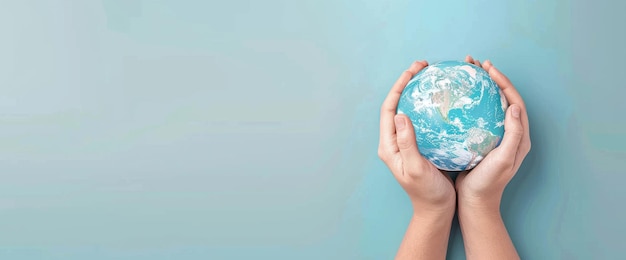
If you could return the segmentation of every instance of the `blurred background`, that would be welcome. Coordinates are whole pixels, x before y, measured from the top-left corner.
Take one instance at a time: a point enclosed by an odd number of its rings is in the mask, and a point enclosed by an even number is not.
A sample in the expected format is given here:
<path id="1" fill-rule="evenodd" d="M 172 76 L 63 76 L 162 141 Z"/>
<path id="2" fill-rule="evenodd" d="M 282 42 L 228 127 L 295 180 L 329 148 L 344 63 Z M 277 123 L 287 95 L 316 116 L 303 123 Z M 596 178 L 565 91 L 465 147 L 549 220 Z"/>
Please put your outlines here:
<path id="1" fill-rule="evenodd" d="M 605 0 L 493 1 L 365 1 L 325 0 L 321 1 L 83 0 L 1 0 L 0 21 L 0 259 L 393 259 L 411 215 L 409 200 L 377 155 L 379 107 L 393 82 L 416 59 L 433 61 L 463 59 L 468 53 L 481 60 L 489 59 L 512 79 L 528 105 L 533 149 L 504 194 L 502 210 L 508 230 L 523 259 L 621 259 L 626 241 L 625 181 L 626 135 L 624 67 L 626 39 L 626 2 Z M 465 259 L 461 235 L 455 223 L 450 240 L 448 259 Z"/>

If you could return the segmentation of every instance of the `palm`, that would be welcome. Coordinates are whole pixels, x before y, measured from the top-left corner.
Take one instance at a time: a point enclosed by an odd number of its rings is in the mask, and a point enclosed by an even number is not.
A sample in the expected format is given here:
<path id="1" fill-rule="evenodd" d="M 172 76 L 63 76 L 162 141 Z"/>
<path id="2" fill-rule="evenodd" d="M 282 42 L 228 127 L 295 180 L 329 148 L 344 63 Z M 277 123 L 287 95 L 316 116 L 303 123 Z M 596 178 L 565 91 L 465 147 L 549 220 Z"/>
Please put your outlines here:
<path id="1" fill-rule="evenodd" d="M 493 183 L 497 183 L 501 181 L 509 181 L 504 179 L 509 175 L 500 174 L 502 166 L 499 162 L 500 158 L 500 155 L 497 147 L 496 149 L 487 155 L 483 161 L 476 166 L 473 170 L 464 172 L 459 175 L 456 181 L 455 186 L 460 192 L 467 191 L 474 193 L 478 193 L 480 191 L 489 191 L 493 187 L 498 187 L 493 185 Z"/>
<path id="2" fill-rule="evenodd" d="M 453 180 L 452 180 L 447 172 L 441 171 L 423 157 L 419 156 L 414 158 L 406 158 L 406 161 L 399 157 L 395 164 L 390 168 L 395 172 L 401 172 L 398 177 L 399 182 L 410 197 L 419 197 L 431 201 L 446 203 L 446 202 L 451 203 L 455 201 L 456 197 L 456 193 Z M 418 169 L 410 166 L 412 161 L 413 162 L 417 160 L 422 161 L 421 165 L 424 169 Z"/>
<path id="3" fill-rule="evenodd" d="M 435 167 L 432 163 L 428 162 L 429 171 L 429 175 L 433 176 L 430 183 L 427 193 L 431 195 L 433 200 L 455 200 L 456 196 L 455 186 L 453 181 L 447 172 L 442 171 Z"/>
<path id="4" fill-rule="evenodd" d="M 410 120 L 406 115 L 396 113 L 398 101 L 404 88 L 412 77 L 427 65 L 427 61 L 413 63 L 409 69 L 404 72 L 391 89 L 381 108 L 380 139 L 378 155 L 385 162 L 399 183 L 409 196 L 415 209 L 424 210 L 448 210 L 453 209 L 456 199 L 456 194 L 453 183 L 448 175 L 440 171 L 420 154 L 417 146 L 414 129 Z"/>
<path id="5" fill-rule="evenodd" d="M 469 56 L 465 60 L 484 68 L 496 82 L 502 91 L 509 104 L 511 104 L 510 108 L 514 108 L 518 110 L 517 115 L 508 108 L 504 123 L 505 131 L 504 137 L 500 145 L 488 154 L 474 169 L 469 172 L 462 172 L 456 180 L 456 188 L 460 196 L 468 195 L 474 197 L 479 197 L 486 198 L 496 195 L 501 195 L 505 187 L 515 174 L 530 149 L 530 140 L 528 124 L 528 118 L 525 112 L 525 106 L 522 98 L 506 76 L 502 74 L 488 61 L 483 64 Z"/>

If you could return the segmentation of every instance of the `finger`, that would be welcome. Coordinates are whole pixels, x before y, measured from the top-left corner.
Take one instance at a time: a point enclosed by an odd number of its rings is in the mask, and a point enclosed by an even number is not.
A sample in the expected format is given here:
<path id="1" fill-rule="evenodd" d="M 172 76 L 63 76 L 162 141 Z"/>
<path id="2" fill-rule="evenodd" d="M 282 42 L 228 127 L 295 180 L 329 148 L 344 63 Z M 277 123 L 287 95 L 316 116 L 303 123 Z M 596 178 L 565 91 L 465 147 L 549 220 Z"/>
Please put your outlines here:
<path id="1" fill-rule="evenodd" d="M 525 132 L 525 138 L 529 139 L 529 123 L 525 104 L 521 96 L 517 90 L 513 85 L 509 79 L 503 74 L 492 64 L 489 70 L 488 70 L 490 77 L 494 80 L 501 90 L 509 104 L 518 104 L 522 112 L 521 117 Z"/>
<path id="2" fill-rule="evenodd" d="M 396 114 L 397 105 L 402 92 L 410 79 L 419 71 L 429 64 L 425 61 L 416 61 L 405 71 L 402 74 L 393 86 L 382 105 L 381 111 L 380 128 L 380 141 L 379 148 L 388 153 L 397 153 L 398 151 L 397 144 L 395 138 L 395 134 L 394 117 Z"/>
<path id="3" fill-rule="evenodd" d="M 465 59 L 465 62 L 470 63 L 472 63 L 473 65 L 473 60 L 472 56 L 468 55 L 467 55 Z"/>
<path id="4" fill-rule="evenodd" d="M 425 172 L 423 165 L 425 159 L 421 155 L 419 152 L 414 130 L 412 123 L 406 115 L 397 115 L 394 117 L 397 134 L 397 143 L 403 164 L 403 174 L 408 174 L 412 176 L 418 176 Z"/>
<path id="5" fill-rule="evenodd" d="M 474 65 L 481 67 L 482 67 L 482 66 L 479 60 L 474 60 Z"/>
<path id="6" fill-rule="evenodd" d="M 487 60 L 482 63 L 483 67 L 483 68 L 485 71 L 489 71 L 492 66 L 493 66 L 490 60 Z"/>
<path id="7" fill-rule="evenodd" d="M 492 65 L 488 71 L 490 77 L 494 80 L 501 90 L 505 96 L 505 97 L 510 104 L 518 104 L 523 107 L 525 106 L 522 98 L 519 93 L 508 78 L 503 74 L 494 66 Z"/>
<path id="8" fill-rule="evenodd" d="M 519 150 L 519 146 L 525 133 L 524 128 L 522 125 L 521 117 L 522 113 L 521 108 L 518 104 L 512 104 L 507 110 L 505 121 L 505 129 L 504 136 L 500 145 L 496 148 L 498 155 L 505 159 L 510 159 L 512 168 L 516 164 L 515 162 L 517 157 L 516 156 Z"/>

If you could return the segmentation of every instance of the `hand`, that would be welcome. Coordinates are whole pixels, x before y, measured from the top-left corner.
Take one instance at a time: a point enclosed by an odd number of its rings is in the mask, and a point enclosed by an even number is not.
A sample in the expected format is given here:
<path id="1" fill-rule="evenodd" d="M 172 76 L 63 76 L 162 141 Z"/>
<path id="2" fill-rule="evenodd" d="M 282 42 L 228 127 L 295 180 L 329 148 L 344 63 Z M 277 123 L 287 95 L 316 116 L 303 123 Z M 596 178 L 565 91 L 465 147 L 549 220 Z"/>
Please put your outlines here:
<path id="1" fill-rule="evenodd" d="M 393 86 L 381 108 L 380 131 L 380 139 L 378 151 L 379 157 L 383 160 L 410 198 L 415 212 L 453 213 L 455 208 L 456 195 L 453 183 L 450 177 L 439 170 L 421 155 L 418 150 L 413 124 L 406 115 L 396 115 L 397 106 L 402 92 L 410 79 L 422 69 L 429 64 L 425 61 L 415 61 L 400 77 Z"/>
<path id="2" fill-rule="evenodd" d="M 499 87 L 510 105 L 506 112 L 504 126 L 505 130 L 503 139 L 499 146 L 493 150 L 471 171 L 460 173 L 456 181 L 456 185 L 458 200 L 458 217 L 464 241 L 467 259 L 520 259 L 518 254 L 505 226 L 500 213 L 500 205 L 502 194 L 506 186 L 516 173 L 531 147 L 528 120 L 525 104 L 517 91 L 506 76 L 496 69 L 489 60 L 482 63 L 468 55 L 466 61 L 481 67 L 486 70 Z"/>
<path id="3" fill-rule="evenodd" d="M 466 62 L 472 63 L 485 69 L 501 89 L 506 99 L 510 105 L 506 112 L 505 121 L 505 131 L 503 139 L 500 145 L 489 153 L 474 169 L 469 172 L 460 173 L 455 182 L 459 200 L 459 206 L 476 206 L 499 211 L 502 194 L 506 186 L 514 176 L 531 148 L 531 144 L 529 132 L 529 123 L 525 105 L 523 99 L 507 77 L 494 67 L 489 60 L 481 64 L 479 60 L 474 60 L 471 56 L 467 56 Z"/>
<path id="4" fill-rule="evenodd" d="M 453 183 L 450 177 L 440 171 L 420 154 L 417 146 L 413 124 L 406 115 L 396 115 L 397 106 L 403 90 L 411 78 L 429 64 L 425 61 L 413 63 L 400 77 L 393 86 L 381 108 L 380 131 L 380 141 L 378 151 L 379 156 L 387 165 L 399 183 L 407 193 L 412 203 L 414 212 L 395 259 L 445 259 L 451 224 L 455 209 L 456 195 Z"/>

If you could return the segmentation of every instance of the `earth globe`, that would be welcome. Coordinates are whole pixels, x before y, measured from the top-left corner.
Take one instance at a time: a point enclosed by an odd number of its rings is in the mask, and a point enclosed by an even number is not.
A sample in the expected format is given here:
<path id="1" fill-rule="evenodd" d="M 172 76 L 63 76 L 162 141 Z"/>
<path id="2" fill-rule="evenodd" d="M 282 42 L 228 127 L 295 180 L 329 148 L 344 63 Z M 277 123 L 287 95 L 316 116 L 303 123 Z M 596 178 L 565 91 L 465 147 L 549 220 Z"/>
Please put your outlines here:
<path id="1" fill-rule="evenodd" d="M 504 133 L 504 122 L 505 114 L 508 104 L 500 89 L 485 70 L 473 64 L 459 61 L 443 61 L 431 65 L 423 69 L 412 78 L 404 89 L 398 104 L 397 113 L 407 115 L 412 122 L 414 129 L 419 150 L 421 154 L 438 168 L 445 171 L 463 171 L 472 169 L 491 151 L 500 144 Z"/>

